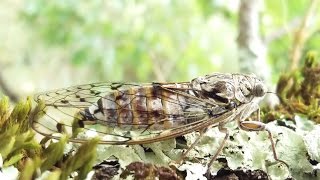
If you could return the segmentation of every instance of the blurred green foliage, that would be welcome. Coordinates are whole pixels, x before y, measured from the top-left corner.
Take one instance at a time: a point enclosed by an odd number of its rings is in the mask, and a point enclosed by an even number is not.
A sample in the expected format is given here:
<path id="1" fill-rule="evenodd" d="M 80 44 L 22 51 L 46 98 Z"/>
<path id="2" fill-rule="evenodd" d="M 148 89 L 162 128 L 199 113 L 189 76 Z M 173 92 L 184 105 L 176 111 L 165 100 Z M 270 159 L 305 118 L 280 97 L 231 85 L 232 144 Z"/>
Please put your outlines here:
<path id="1" fill-rule="evenodd" d="M 90 76 L 97 77 L 101 80 L 114 81 L 118 80 L 135 81 L 168 80 L 174 81 L 187 80 L 196 76 L 216 71 L 238 71 L 236 47 L 235 43 L 237 32 L 238 2 L 210 0 L 168 1 L 106 1 L 97 0 L 91 1 L 76 1 L 72 0 L 60 1 L 27 0 L 21 16 L 33 29 L 38 40 L 50 47 L 59 47 L 67 50 L 67 58 L 74 67 L 85 67 L 90 70 Z M 273 79 L 276 80 L 280 72 L 286 69 L 290 64 L 288 55 L 292 44 L 292 24 L 299 22 L 306 11 L 307 5 L 303 0 L 293 1 L 285 0 L 279 1 L 272 0 L 264 2 L 261 19 L 261 25 L 262 39 L 267 38 L 271 34 L 283 30 L 284 26 L 288 32 L 267 43 L 269 49 L 268 58 L 273 71 Z M 316 48 L 319 41 L 319 34 L 315 32 L 307 42 L 305 49 Z"/>
<path id="2" fill-rule="evenodd" d="M 11 97 L 10 92 L 14 95 L 22 97 L 40 91 L 73 85 L 101 81 L 140 81 L 144 82 L 161 81 L 188 81 L 192 78 L 218 71 L 223 72 L 239 72 L 239 56 L 237 46 L 237 38 L 239 31 L 239 8 L 240 0 L 177 0 L 153 1 L 147 0 L 125 1 L 104 1 L 100 0 L 86 1 L 77 1 L 73 0 L 59 1 L 24 0 L 16 4 L 6 0 L 0 5 L 0 10 L 4 12 L 0 37 L 3 43 L 0 49 L 0 64 L 2 71 L 0 75 L 5 83 L 0 83 L 0 93 Z M 285 0 L 277 1 L 260 1 L 262 5 L 258 7 L 260 24 L 259 29 L 261 37 L 267 48 L 267 59 L 272 71 L 270 75 L 275 84 L 281 72 L 287 71 L 292 63 L 290 58 L 294 41 L 294 35 L 308 11 L 310 4 L 302 0 L 293 1 Z M 319 40 L 319 16 L 316 14 L 305 29 L 306 37 L 305 42 L 302 47 L 302 54 L 311 49 L 317 49 Z"/>
<path id="3" fill-rule="evenodd" d="M 0 140 L 1 138 L 0 145 L 0 154 L 2 158 L 4 163 L 4 167 L 7 167 L 11 165 L 16 165 L 20 162 L 26 157 L 31 156 L 39 150 L 40 146 L 37 141 L 35 141 L 34 137 L 35 135 L 29 127 L 29 114 L 31 111 L 31 101 L 29 98 L 26 102 L 20 101 L 11 112 L 9 106 L 9 102 L 7 97 L 5 97 L 0 99 Z"/>
<path id="4" fill-rule="evenodd" d="M 282 72 L 287 71 L 291 64 L 290 58 L 291 50 L 292 50 L 294 34 L 299 26 L 305 15 L 309 5 L 310 1 L 299 0 L 295 1 L 285 0 L 280 1 L 276 0 L 269 0 L 264 2 L 266 7 L 264 13 L 265 14 L 262 27 L 263 36 L 268 37 L 268 35 L 274 34 L 276 36 L 281 34 L 281 31 L 285 31 L 283 35 L 278 37 L 271 41 L 267 44 L 268 48 L 268 58 L 273 71 L 274 72 L 273 79 L 277 80 Z M 302 54 L 306 54 L 310 50 L 319 49 L 319 43 L 320 38 L 319 33 L 316 29 L 320 27 L 315 23 L 320 20 L 315 16 L 314 21 L 315 24 L 310 27 L 310 32 L 313 32 L 307 40 L 307 41 L 304 45 Z M 300 67 L 304 63 L 300 61 Z"/>
<path id="5" fill-rule="evenodd" d="M 49 47 L 60 47 L 68 49 L 68 60 L 76 67 L 83 66 L 93 70 L 91 76 L 98 76 L 100 80 L 123 80 L 129 81 L 172 80 L 187 80 L 200 74 L 205 74 L 221 69 L 222 59 L 218 54 L 222 51 L 233 51 L 228 48 L 229 44 L 220 44 L 226 38 L 215 33 L 219 31 L 224 31 L 231 34 L 234 30 L 235 23 L 228 22 L 226 16 L 218 17 L 216 25 L 209 21 L 205 16 L 209 16 L 210 12 L 204 13 L 204 7 L 212 7 L 215 12 L 216 5 L 208 6 L 209 2 L 201 1 L 101 1 L 52 1 L 44 2 L 40 0 L 28 0 L 22 14 L 23 19 L 34 29 L 38 39 Z M 234 62 L 235 56 L 228 58 Z M 237 66 L 229 68 L 235 71 Z M 213 30 L 219 25 L 219 29 Z"/>

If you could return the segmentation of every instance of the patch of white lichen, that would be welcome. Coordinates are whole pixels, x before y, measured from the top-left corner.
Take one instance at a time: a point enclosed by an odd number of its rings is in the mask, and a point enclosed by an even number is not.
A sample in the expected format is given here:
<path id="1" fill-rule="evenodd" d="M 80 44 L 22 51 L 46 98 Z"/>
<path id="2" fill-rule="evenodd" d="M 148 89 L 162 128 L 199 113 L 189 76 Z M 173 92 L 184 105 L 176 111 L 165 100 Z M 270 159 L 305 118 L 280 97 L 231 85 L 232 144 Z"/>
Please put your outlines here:
<path id="1" fill-rule="evenodd" d="M 287 163 L 289 168 L 281 162 L 275 161 L 272 151 L 270 139 L 267 132 L 247 132 L 239 129 L 233 124 L 228 126 L 230 136 L 218 158 L 226 159 L 227 163 L 215 161 L 210 169 L 212 174 L 216 174 L 222 167 L 226 166 L 233 170 L 237 169 L 248 170 L 263 170 L 269 175 L 271 179 L 284 179 L 291 177 L 298 179 L 316 179 L 319 171 L 319 164 L 311 165 L 310 160 L 320 162 L 320 156 L 319 151 L 320 147 L 320 125 L 316 125 L 311 121 L 299 116 L 295 117 L 296 125 L 290 121 L 280 120 L 285 126 L 278 126 L 276 120 L 266 125 L 271 130 L 276 147 L 275 147 L 278 158 Z M 169 140 L 167 141 L 154 143 L 141 146 L 139 145 L 129 146 L 121 145 L 117 146 L 111 145 L 99 145 L 97 162 L 110 158 L 115 158 L 119 160 L 121 168 L 123 169 L 132 162 L 139 161 L 155 164 L 161 166 L 167 166 L 179 158 L 183 150 L 175 148 L 176 144 L 175 140 Z M 179 170 L 187 172 L 187 179 L 204 178 L 204 174 L 207 170 L 206 165 L 219 147 L 224 136 L 217 128 L 211 128 L 202 138 L 200 142 L 190 151 L 182 165 L 177 166 Z M 198 133 L 192 133 L 185 136 L 188 146 L 197 138 Z M 145 152 L 148 147 L 152 151 Z"/>

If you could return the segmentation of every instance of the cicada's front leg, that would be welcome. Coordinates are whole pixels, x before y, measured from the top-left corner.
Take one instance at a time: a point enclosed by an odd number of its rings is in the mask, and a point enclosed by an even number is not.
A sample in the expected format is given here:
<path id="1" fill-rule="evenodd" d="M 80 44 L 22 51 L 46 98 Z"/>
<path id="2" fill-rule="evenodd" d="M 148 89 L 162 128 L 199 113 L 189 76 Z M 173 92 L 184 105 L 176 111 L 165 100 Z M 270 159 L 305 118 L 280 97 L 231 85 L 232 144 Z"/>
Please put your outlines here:
<path id="1" fill-rule="evenodd" d="M 209 169 L 212 164 L 216 159 L 222 150 L 226 142 L 229 137 L 229 133 L 227 129 L 227 128 L 224 127 L 225 123 L 219 123 L 218 127 L 220 132 L 224 133 L 225 135 L 219 147 L 212 158 L 208 164 L 208 172 L 209 170 Z M 184 160 L 184 159 L 186 156 L 194 147 L 199 141 L 202 137 L 205 132 L 206 132 L 208 128 L 203 128 L 205 129 L 200 130 L 200 134 L 199 136 L 184 153 L 183 153 L 178 161 L 175 162 L 179 164 Z"/>
<path id="2" fill-rule="evenodd" d="M 289 168 L 288 164 L 285 162 L 279 159 L 276 153 L 274 139 L 273 141 L 272 135 L 270 129 L 268 129 L 264 123 L 260 122 L 260 118 L 259 121 L 239 121 L 239 125 L 240 129 L 247 131 L 262 131 L 264 130 L 268 132 L 268 134 L 272 147 L 273 155 L 275 160 L 286 165 Z"/>
<path id="3" fill-rule="evenodd" d="M 226 142 L 229 137 L 229 133 L 228 129 L 224 127 L 225 123 L 219 123 L 219 126 L 218 127 L 220 132 L 221 132 L 225 134 L 224 138 L 220 144 L 220 145 L 214 156 L 213 156 L 208 164 L 208 169 L 207 171 L 208 173 L 211 166 L 218 156 L 222 150 L 225 145 Z"/>

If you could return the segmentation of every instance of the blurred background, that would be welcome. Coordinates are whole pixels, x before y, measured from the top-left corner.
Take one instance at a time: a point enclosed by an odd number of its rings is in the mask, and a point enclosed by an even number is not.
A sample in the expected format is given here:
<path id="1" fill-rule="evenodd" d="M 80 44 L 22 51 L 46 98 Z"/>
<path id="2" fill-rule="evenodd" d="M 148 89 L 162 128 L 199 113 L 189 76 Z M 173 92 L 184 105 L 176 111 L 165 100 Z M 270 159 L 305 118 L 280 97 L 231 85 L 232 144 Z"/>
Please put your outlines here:
<path id="1" fill-rule="evenodd" d="M 173 81 L 189 81 L 193 78 L 214 72 L 231 72 L 254 73 L 261 77 L 271 86 L 276 83 L 280 74 L 287 71 L 298 68 L 305 53 L 310 50 L 318 50 L 320 42 L 320 29 L 319 0 L 270 0 L 266 1 L 260 0 L 138 0 L 123 1 L 119 0 L 110 1 L 96 0 L 87 1 L 69 0 L 58 1 L 54 0 L 1 0 L 0 8 L 0 95 L 8 95 L 13 102 L 37 92 L 80 84 L 101 81 L 132 81 L 136 82 Z"/>

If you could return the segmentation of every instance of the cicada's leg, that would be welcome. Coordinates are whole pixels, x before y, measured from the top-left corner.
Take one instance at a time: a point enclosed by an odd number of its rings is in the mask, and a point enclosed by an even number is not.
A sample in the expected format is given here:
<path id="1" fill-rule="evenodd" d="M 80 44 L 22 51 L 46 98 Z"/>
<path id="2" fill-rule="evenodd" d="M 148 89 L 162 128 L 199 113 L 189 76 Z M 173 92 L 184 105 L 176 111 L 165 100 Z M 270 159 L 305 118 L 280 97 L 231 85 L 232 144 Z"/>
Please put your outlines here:
<path id="1" fill-rule="evenodd" d="M 279 159 L 276 153 L 275 146 L 275 144 L 273 140 L 271 132 L 266 126 L 267 125 L 259 121 L 239 121 L 239 126 L 242 130 L 249 131 L 262 131 L 264 130 L 268 132 L 269 137 L 272 147 L 273 155 L 275 160 L 284 164 L 289 168 L 288 164 L 285 162 Z"/>
<path id="2" fill-rule="evenodd" d="M 180 160 L 174 161 L 178 164 L 179 164 L 183 161 L 186 156 L 194 147 L 199 141 L 203 135 L 207 130 L 207 128 L 203 128 L 205 129 L 201 129 L 199 132 L 200 134 L 197 138 L 191 145 L 187 150 L 187 151 L 184 152 L 179 159 Z"/>
<path id="3" fill-rule="evenodd" d="M 256 112 L 257 114 L 257 119 L 260 123 L 261 122 L 260 113 L 260 108 L 259 106 Z"/>
<path id="4" fill-rule="evenodd" d="M 225 134 L 224 138 L 221 143 L 219 147 L 214 156 L 213 156 L 208 164 L 208 172 L 209 170 L 209 169 L 218 156 L 222 150 L 226 142 L 226 141 L 229 137 L 229 133 L 227 129 L 226 127 L 225 129 L 224 125 L 226 124 L 223 123 L 219 124 L 218 129 L 219 127 L 219 131 Z"/>

